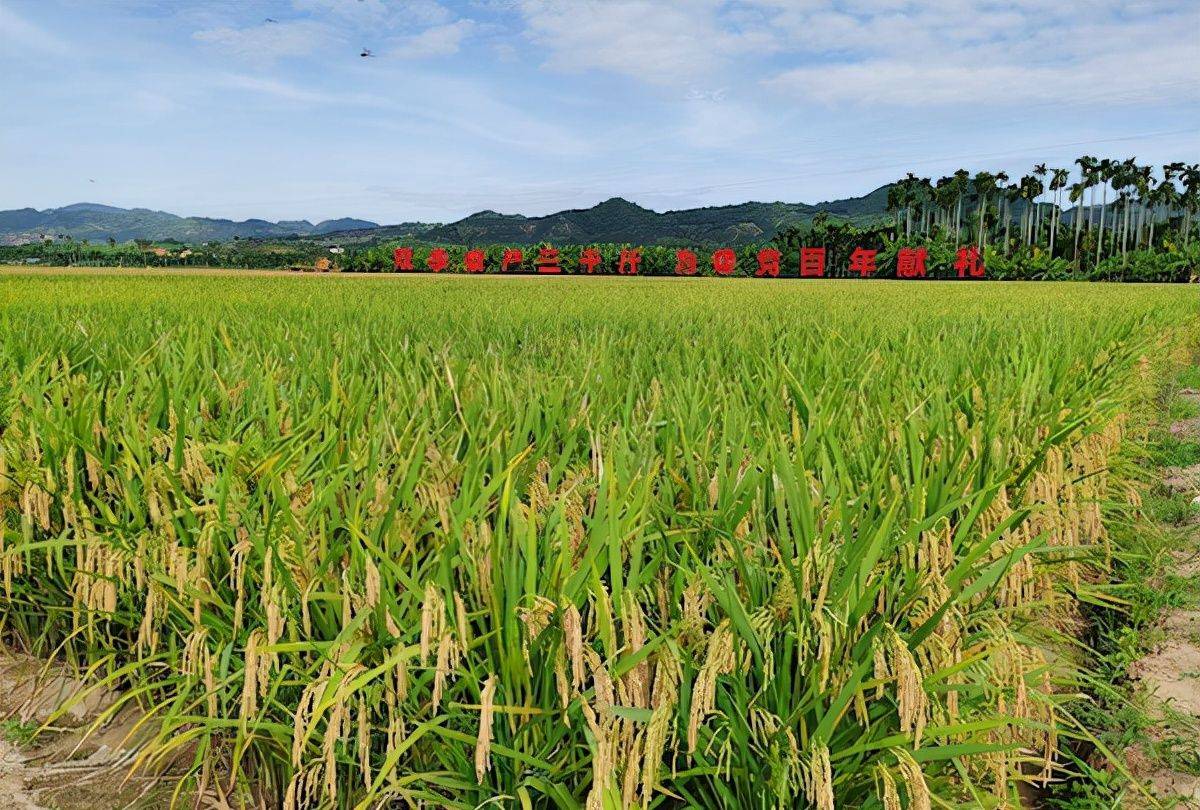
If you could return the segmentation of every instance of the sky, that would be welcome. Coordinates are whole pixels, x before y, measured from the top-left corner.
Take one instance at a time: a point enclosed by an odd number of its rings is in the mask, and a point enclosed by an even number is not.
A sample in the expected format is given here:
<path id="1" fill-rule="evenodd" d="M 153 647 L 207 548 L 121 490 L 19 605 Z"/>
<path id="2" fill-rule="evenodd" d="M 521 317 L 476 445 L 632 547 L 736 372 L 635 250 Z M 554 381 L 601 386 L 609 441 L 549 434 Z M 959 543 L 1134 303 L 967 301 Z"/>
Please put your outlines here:
<path id="1" fill-rule="evenodd" d="M 1200 0 L 680 0 L 410 0 L 172 0 L 0 0 L 0 208 L 53 207 L 84 201 L 235 219 L 323 219 L 350 216 L 381 222 L 451 221 L 482 209 L 536 216 L 620 196 L 658 211 L 748 201 L 814 202 L 861 195 L 909 171 L 935 178 L 960 168 L 1026 174 L 1035 162 L 1067 167 L 1081 153 L 1161 163 L 1200 160 Z"/>

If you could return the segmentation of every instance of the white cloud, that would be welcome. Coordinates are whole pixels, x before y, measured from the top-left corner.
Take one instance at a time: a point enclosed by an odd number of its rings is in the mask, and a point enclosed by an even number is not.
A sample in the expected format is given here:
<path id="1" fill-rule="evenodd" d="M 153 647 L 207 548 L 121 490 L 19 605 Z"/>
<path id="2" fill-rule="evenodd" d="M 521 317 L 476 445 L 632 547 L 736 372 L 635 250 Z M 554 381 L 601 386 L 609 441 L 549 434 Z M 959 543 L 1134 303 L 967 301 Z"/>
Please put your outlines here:
<path id="1" fill-rule="evenodd" d="M 454 14 L 435 0 L 406 0 L 398 3 L 385 0 L 293 0 L 293 7 L 300 11 L 331 14 L 351 23 L 368 23 L 385 27 L 406 26 L 429 26 L 447 23 L 454 19 Z"/>
<path id="2" fill-rule="evenodd" d="M 218 77 L 214 83 L 218 88 L 243 91 L 272 98 L 279 101 L 303 105 L 343 105 L 353 100 L 349 96 L 327 93 L 308 89 L 276 79 L 238 74 L 227 74 Z"/>
<path id="3" fill-rule="evenodd" d="M 475 31 L 476 24 L 466 18 L 454 22 L 431 27 L 411 36 L 405 37 L 396 41 L 394 47 L 389 49 L 388 55 L 409 59 L 424 59 L 452 55 L 459 51 L 464 40 Z"/>
<path id="4" fill-rule="evenodd" d="M 5 43 L 4 51 L 9 52 L 28 50 L 46 55 L 65 56 L 70 54 L 71 50 L 67 43 L 48 31 L 26 20 L 4 5 L 0 5 L 0 37 Z"/>
<path id="5" fill-rule="evenodd" d="M 221 27 L 200 31 L 193 34 L 195 39 L 236 58 L 258 62 L 272 61 L 280 58 L 308 56 L 325 46 L 344 43 L 344 38 L 332 28 L 322 23 L 305 20 L 270 22 L 244 28 Z"/>
<path id="6" fill-rule="evenodd" d="M 708 86 L 730 86 L 743 97 L 756 85 L 788 96 L 818 102 L 921 105 L 966 103 L 1017 104 L 1030 100 L 1076 102 L 1081 93 L 1107 87 L 1113 97 L 1133 96 L 1195 98 L 1200 81 L 1200 3 L 1182 5 L 1165 0 L 1128 3 L 1121 0 L 1019 0 L 1001 5 L 991 0 L 711 0 L 668 3 L 639 0 L 564 0 L 554 3 L 523 0 L 516 5 L 525 22 L 525 36 L 544 54 L 542 67 L 561 72 L 593 70 L 623 75 L 653 85 L 684 85 L 689 101 L 704 97 Z"/>
<path id="7" fill-rule="evenodd" d="M 526 35 L 545 56 L 545 66 L 554 70 L 575 71 L 593 69 L 624 75 L 657 84 L 691 83 L 728 65 L 732 56 L 773 51 L 778 47 L 769 31 L 753 24 L 721 19 L 721 4 L 713 0 L 697 0 L 684 4 L 663 3 L 646 0 L 575 0 L 550 4 L 527 0 L 519 5 L 526 24 Z"/>
<path id="8" fill-rule="evenodd" d="M 1104 56 L 1061 65 L 967 64 L 955 61 L 927 60 L 922 64 L 895 58 L 800 68 L 788 71 L 769 81 L 768 85 L 799 97 L 829 104 L 843 103 L 921 107 L 937 105 L 972 105 L 967 109 L 1020 105 L 1031 102 L 1100 106 L 1121 103 L 1162 101 L 1183 98 L 1200 99 L 1195 68 L 1187 63 L 1191 54 L 1187 48 L 1167 47 L 1140 57 L 1136 68 L 1124 57 Z"/>
<path id="9" fill-rule="evenodd" d="M 1026 9 L 1018 13 L 978 14 L 980 3 L 963 1 L 939 16 L 911 15 L 902 20 L 889 16 L 864 19 L 857 23 L 857 37 L 874 45 L 854 54 L 838 49 L 831 44 L 847 42 L 856 29 L 837 13 L 819 12 L 791 22 L 801 43 L 826 54 L 824 59 L 810 59 L 763 81 L 767 87 L 797 98 L 825 103 L 913 106 L 969 104 L 1011 106 L 1035 102 L 1080 106 L 1171 100 L 1194 100 L 1200 97 L 1200 42 L 1194 35 L 1200 28 L 1200 14 L 1189 12 L 1140 18 L 1091 14 L 1079 18 Z"/>

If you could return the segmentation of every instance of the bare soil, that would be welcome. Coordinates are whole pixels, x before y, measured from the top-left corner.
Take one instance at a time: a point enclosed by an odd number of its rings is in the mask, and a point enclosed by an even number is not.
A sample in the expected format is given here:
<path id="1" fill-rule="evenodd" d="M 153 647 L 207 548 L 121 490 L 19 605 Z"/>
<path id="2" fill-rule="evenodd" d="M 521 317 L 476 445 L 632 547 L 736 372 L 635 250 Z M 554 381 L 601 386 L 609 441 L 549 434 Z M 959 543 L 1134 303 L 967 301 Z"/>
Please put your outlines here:
<path id="1" fill-rule="evenodd" d="M 1200 416 L 1188 419 L 1182 420 L 1173 424 L 1170 429 L 1171 434 L 1178 438 L 1186 440 L 1193 440 L 1200 437 Z"/>
<path id="2" fill-rule="evenodd" d="M 1151 715 L 1165 728 L 1171 716 L 1181 717 L 1188 727 L 1200 734 L 1200 604 L 1168 609 L 1160 619 L 1162 639 L 1154 651 L 1130 665 L 1130 675 L 1143 685 L 1149 696 Z M 1176 807 L 1200 810 L 1200 776 L 1175 771 L 1156 765 L 1135 746 L 1126 753 L 1126 761 L 1134 775 L 1142 779 L 1151 792 L 1166 803 L 1175 802 Z M 1185 548 L 1173 555 L 1172 575 L 1188 579 L 1200 579 L 1200 523 L 1193 521 L 1185 530 Z M 1172 494 L 1181 494 L 1190 499 L 1200 499 L 1200 464 L 1184 468 L 1170 468 L 1165 471 L 1164 484 Z M 1176 437 L 1191 439 L 1200 437 L 1200 418 L 1191 418 L 1170 425 L 1170 432 Z M 1200 402 L 1200 391 L 1184 390 L 1180 395 Z"/>
<path id="3" fill-rule="evenodd" d="M 1165 467 L 1163 483 L 1169 493 L 1174 494 L 1182 493 L 1195 495 L 1200 494 L 1200 464 L 1183 467 Z"/>
<path id="4" fill-rule="evenodd" d="M 0 717 L 25 728 L 44 727 L 31 744 L 24 747 L 0 736 L 0 810 L 107 810 L 112 807 L 145 810 L 169 806 L 173 781 L 162 776 L 130 775 L 130 766 L 148 732 L 140 722 L 144 715 L 132 704 L 111 712 L 119 697 L 109 690 L 89 688 L 61 667 L 0 647 Z M 55 714 L 64 703 L 69 703 L 65 711 Z"/>

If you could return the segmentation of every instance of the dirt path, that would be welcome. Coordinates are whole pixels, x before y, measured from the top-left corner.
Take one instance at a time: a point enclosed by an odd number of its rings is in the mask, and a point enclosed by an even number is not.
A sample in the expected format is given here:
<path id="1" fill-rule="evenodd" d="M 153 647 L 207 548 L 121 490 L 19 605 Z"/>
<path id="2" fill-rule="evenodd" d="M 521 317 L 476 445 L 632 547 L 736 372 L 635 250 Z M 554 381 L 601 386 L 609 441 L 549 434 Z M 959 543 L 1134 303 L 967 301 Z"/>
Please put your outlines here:
<path id="1" fill-rule="evenodd" d="M 0 739 L 0 810 L 45 810 L 45 806 L 38 804 L 25 789 L 27 777 L 23 756 L 12 744 Z"/>
<path id="2" fill-rule="evenodd" d="M 1170 608 L 1162 614 L 1158 627 L 1161 634 L 1152 652 L 1130 665 L 1130 675 L 1141 683 L 1148 694 L 1148 709 L 1155 721 L 1149 735 L 1157 741 L 1172 738 L 1188 740 L 1193 747 L 1193 759 L 1200 758 L 1200 746 L 1194 742 L 1200 735 L 1200 464 L 1183 467 L 1171 467 L 1165 471 L 1163 486 L 1167 494 L 1187 504 L 1191 515 L 1179 528 L 1180 542 L 1166 574 L 1189 583 L 1182 591 L 1189 595 L 1184 604 Z M 1183 761 L 1176 768 L 1164 767 L 1161 763 L 1139 762 L 1136 752 L 1129 764 L 1164 803 L 1177 802 L 1175 806 L 1200 810 L 1200 776 L 1195 773 L 1196 764 Z M 1172 423 L 1169 430 L 1172 437 L 1185 442 L 1200 442 L 1200 417 L 1190 416 Z M 1193 411 L 1200 410 L 1200 389 L 1183 389 L 1178 395 Z"/>
<path id="3" fill-rule="evenodd" d="M 60 715 L 54 715 L 65 699 L 80 694 L 84 685 L 64 669 L 0 647 L 0 717 L 6 724 L 0 738 L 0 810 L 108 810 L 112 808 L 147 810 L 169 806 L 170 781 L 142 775 L 130 776 L 129 766 L 144 737 L 139 722 L 143 715 L 133 706 L 123 707 L 106 722 L 94 728 L 96 719 L 114 704 L 118 696 L 106 690 L 93 690 Z M 53 728 L 29 739 L 31 732 L 49 721 Z"/>

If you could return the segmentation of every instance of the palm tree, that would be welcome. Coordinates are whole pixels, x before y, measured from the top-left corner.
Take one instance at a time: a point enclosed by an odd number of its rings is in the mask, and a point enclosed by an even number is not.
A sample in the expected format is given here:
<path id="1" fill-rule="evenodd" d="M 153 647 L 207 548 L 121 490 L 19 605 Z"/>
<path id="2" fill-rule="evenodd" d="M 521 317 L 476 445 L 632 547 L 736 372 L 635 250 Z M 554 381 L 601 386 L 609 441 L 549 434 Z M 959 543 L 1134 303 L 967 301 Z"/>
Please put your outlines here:
<path id="1" fill-rule="evenodd" d="M 906 206 L 906 192 L 902 181 L 894 184 L 888 189 L 887 198 L 887 207 L 889 211 L 894 211 L 895 215 L 895 239 L 899 239 L 900 210 Z"/>
<path id="2" fill-rule="evenodd" d="M 1034 174 L 1023 176 L 1020 182 L 1021 196 L 1026 201 L 1025 224 L 1025 230 L 1026 246 L 1034 245 L 1036 235 L 1039 229 L 1040 211 L 1041 206 L 1038 200 L 1045 191 L 1045 187 L 1042 180 L 1037 174 L 1035 168 Z M 1045 165 L 1041 163 L 1042 174 L 1045 175 Z"/>
<path id="3" fill-rule="evenodd" d="M 1184 217 L 1183 234 L 1183 242 L 1185 249 L 1189 246 L 1191 225 L 1194 212 L 1200 202 L 1200 164 L 1191 164 L 1182 171 L 1182 178 L 1185 188 L 1183 196 Z"/>
<path id="4" fill-rule="evenodd" d="M 1045 189 L 1045 184 L 1044 180 L 1048 173 L 1047 164 L 1042 162 L 1041 164 L 1036 164 L 1032 172 L 1039 184 L 1039 198 Z M 1035 215 L 1032 227 L 1033 234 L 1040 234 L 1041 205 L 1039 201 L 1035 208 Z"/>
<path id="5" fill-rule="evenodd" d="M 1174 172 L 1171 164 L 1163 167 L 1164 177 L 1150 193 L 1150 201 L 1152 208 L 1148 232 L 1147 246 L 1152 249 L 1154 241 L 1154 232 L 1159 213 L 1165 209 L 1169 220 L 1170 212 L 1178 203 L 1181 197 L 1174 182 Z"/>
<path id="6" fill-rule="evenodd" d="M 923 235 L 928 238 L 933 212 L 933 204 L 935 199 L 934 188 L 930 178 L 918 178 L 916 182 L 917 197 L 921 218 Z"/>
<path id="7" fill-rule="evenodd" d="M 945 176 L 938 179 L 935 184 L 934 195 L 944 234 L 948 235 L 950 228 L 951 210 L 957 199 L 957 190 L 954 176 Z"/>
<path id="8" fill-rule="evenodd" d="M 977 208 L 979 219 L 979 245 L 981 252 L 986 245 L 986 211 L 988 199 L 997 187 L 997 176 L 987 172 L 978 172 L 973 181 L 979 200 Z"/>
<path id="9" fill-rule="evenodd" d="M 1186 164 L 1181 161 L 1162 165 L 1163 179 L 1158 188 L 1161 210 L 1157 213 L 1165 213 L 1167 226 L 1169 226 L 1172 210 L 1182 203 L 1182 196 L 1178 187 L 1175 182 L 1175 178 L 1182 176 L 1186 168 Z M 1152 220 L 1152 227 L 1156 223 Z"/>
<path id="10" fill-rule="evenodd" d="M 1114 161 L 1110 178 L 1110 183 L 1116 196 L 1112 220 L 1112 245 L 1114 253 L 1116 249 L 1118 229 L 1122 235 L 1122 248 L 1124 252 L 1124 232 L 1122 226 L 1118 224 L 1118 207 L 1124 215 L 1122 219 L 1127 222 L 1129 194 L 1127 190 L 1131 183 L 1131 175 L 1129 163 L 1125 161 L 1118 162 Z"/>
<path id="11" fill-rule="evenodd" d="M 1088 188 L 1086 181 L 1082 179 L 1071 186 L 1069 194 L 1069 200 L 1075 203 L 1074 216 L 1074 243 L 1072 257 L 1078 264 L 1079 256 L 1079 243 L 1083 219 L 1082 212 L 1083 206 L 1082 204 L 1084 196 Z"/>
<path id="12" fill-rule="evenodd" d="M 958 249 L 959 245 L 960 228 L 961 222 L 963 199 L 970 187 L 970 174 L 964 169 L 959 169 L 954 174 L 954 183 L 957 193 L 955 220 L 955 248 Z"/>
<path id="13" fill-rule="evenodd" d="M 1153 167 L 1147 166 L 1136 167 L 1134 174 L 1134 182 L 1138 197 L 1138 204 L 1137 219 L 1134 242 L 1135 250 L 1140 245 L 1145 231 L 1147 216 L 1147 205 L 1153 186 Z"/>
<path id="14" fill-rule="evenodd" d="M 1004 245 L 1005 255 L 1009 254 L 1010 250 L 1011 210 L 1011 204 L 1019 195 L 1019 184 L 1015 184 L 1002 186 L 1002 199 L 1004 206 L 1002 218 L 1004 222 Z M 998 182 L 1002 184 L 1007 183 L 1009 177 L 1006 172 L 1000 172 L 996 174 Z"/>
<path id="15" fill-rule="evenodd" d="M 1069 170 L 1057 168 L 1052 170 L 1049 188 L 1054 194 L 1054 206 L 1051 212 L 1051 218 L 1049 240 L 1049 255 L 1053 259 L 1056 233 L 1060 217 L 1061 191 L 1067 184 L 1069 177 Z"/>
<path id="16" fill-rule="evenodd" d="M 1090 235 L 1092 224 L 1092 215 L 1094 204 L 1094 188 L 1098 166 L 1097 158 L 1089 156 L 1083 156 L 1074 161 L 1080 166 L 1081 183 L 1085 192 L 1091 191 L 1090 202 L 1087 208 L 1087 227 Z M 1076 215 L 1082 214 L 1082 209 Z"/>
<path id="17" fill-rule="evenodd" d="M 1115 167 L 1114 161 L 1110 159 L 1102 159 L 1099 163 L 1097 169 L 1097 175 L 1100 181 L 1102 193 L 1102 198 L 1098 228 L 1097 249 L 1095 263 L 1099 263 L 1104 240 L 1104 222 L 1107 203 L 1107 190 L 1109 181 L 1113 178 Z"/>

